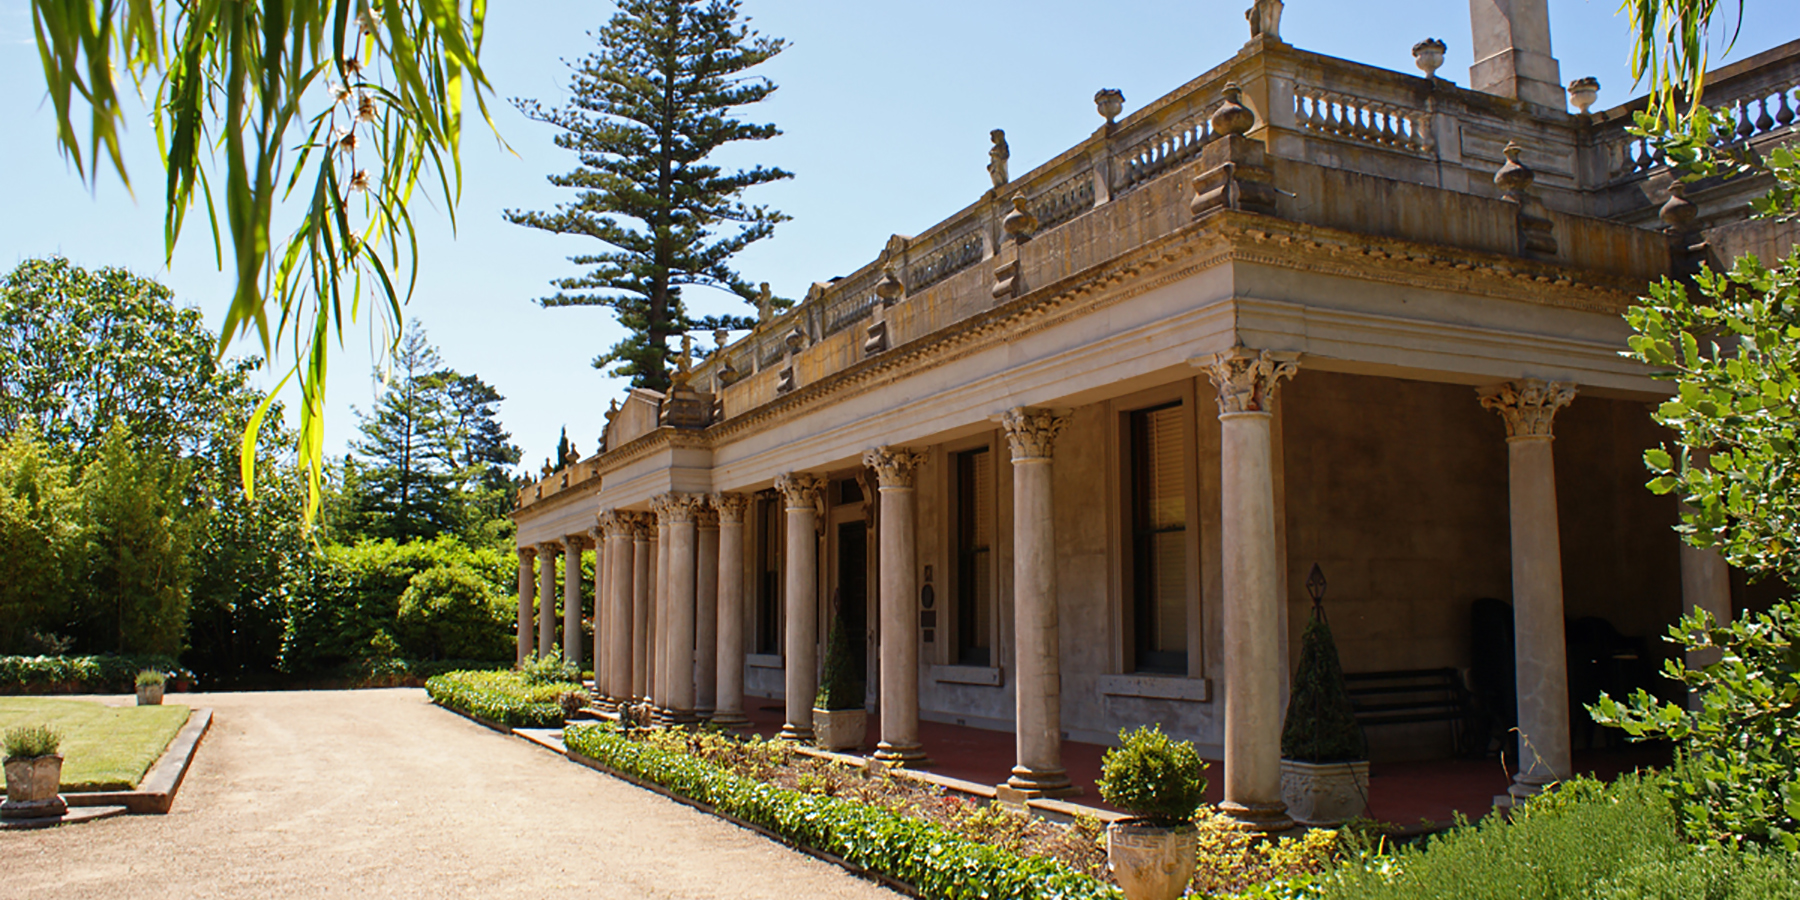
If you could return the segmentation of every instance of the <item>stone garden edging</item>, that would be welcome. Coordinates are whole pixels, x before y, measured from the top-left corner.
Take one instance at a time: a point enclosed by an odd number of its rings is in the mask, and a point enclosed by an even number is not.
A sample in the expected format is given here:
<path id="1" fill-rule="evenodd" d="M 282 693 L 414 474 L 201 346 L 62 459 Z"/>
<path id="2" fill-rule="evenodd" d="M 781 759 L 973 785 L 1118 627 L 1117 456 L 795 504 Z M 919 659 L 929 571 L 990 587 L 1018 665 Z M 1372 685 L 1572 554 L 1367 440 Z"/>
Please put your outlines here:
<path id="1" fill-rule="evenodd" d="M 148 770 L 136 789 L 128 791 L 103 791 L 66 793 L 62 795 L 70 808 L 122 806 L 131 814 L 165 814 L 169 812 L 201 741 L 210 728 L 214 712 L 209 707 L 190 710 L 189 718 L 156 762 Z"/>

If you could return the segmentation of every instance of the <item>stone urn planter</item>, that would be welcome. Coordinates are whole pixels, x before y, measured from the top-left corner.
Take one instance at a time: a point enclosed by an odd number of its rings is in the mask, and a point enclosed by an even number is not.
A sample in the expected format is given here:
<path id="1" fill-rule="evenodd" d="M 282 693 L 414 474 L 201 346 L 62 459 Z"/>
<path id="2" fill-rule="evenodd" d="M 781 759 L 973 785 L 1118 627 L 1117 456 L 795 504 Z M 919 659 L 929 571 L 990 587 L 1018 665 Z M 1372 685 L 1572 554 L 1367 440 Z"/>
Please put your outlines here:
<path id="1" fill-rule="evenodd" d="M 4 764 L 7 798 L 0 806 L 0 819 L 24 819 L 57 817 L 66 813 L 67 807 L 59 793 L 63 756 L 52 754 L 28 759 L 8 759 Z"/>
<path id="2" fill-rule="evenodd" d="M 164 685 L 158 685 L 137 686 L 136 693 L 137 705 L 160 705 L 163 699 L 164 691 Z"/>
<path id="3" fill-rule="evenodd" d="M 1195 870 L 1197 850 L 1197 828 L 1190 822 L 1167 827 L 1145 819 L 1125 819 L 1110 824 L 1107 829 L 1107 857 L 1110 870 L 1128 900 L 1174 900 L 1182 896 Z"/>
<path id="4" fill-rule="evenodd" d="M 822 749 L 839 752 L 859 749 L 866 733 L 867 713 L 865 709 L 828 710 L 814 707 L 813 712 L 813 724 L 816 744 Z"/>
<path id="5" fill-rule="evenodd" d="M 1282 795 L 1289 816 L 1300 823 L 1316 826 L 1335 826 L 1362 815 L 1366 811 L 1369 786 L 1369 764 L 1367 760 L 1320 763 L 1306 762 L 1283 758 L 1281 762 L 1281 781 Z"/>

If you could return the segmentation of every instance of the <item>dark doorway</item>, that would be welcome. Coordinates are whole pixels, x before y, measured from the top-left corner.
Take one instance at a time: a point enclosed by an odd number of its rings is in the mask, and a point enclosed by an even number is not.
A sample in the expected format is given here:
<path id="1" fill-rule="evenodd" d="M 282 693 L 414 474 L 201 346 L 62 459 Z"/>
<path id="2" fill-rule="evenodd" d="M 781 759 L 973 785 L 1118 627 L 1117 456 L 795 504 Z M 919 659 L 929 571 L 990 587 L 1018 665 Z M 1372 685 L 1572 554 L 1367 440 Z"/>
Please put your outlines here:
<path id="1" fill-rule="evenodd" d="M 867 645 L 867 524 L 861 521 L 840 523 L 837 527 L 837 594 L 835 598 L 840 604 L 836 614 L 842 615 L 854 658 L 854 671 L 864 678 L 868 670 Z"/>

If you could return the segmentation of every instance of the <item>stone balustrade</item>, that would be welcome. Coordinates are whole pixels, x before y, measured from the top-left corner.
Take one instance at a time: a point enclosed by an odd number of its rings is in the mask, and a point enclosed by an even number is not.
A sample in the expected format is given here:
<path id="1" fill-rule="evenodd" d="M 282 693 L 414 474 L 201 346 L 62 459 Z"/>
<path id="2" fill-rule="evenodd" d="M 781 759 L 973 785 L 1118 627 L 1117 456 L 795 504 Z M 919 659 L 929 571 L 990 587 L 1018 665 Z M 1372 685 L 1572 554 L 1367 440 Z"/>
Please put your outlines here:
<path id="1" fill-rule="evenodd" d="M 1434 147 L 1426 111 L 1297 84 L 1294 90 L 1294 111 L 1297 124 L 1310 134 L 1327 136 L 1420 154 L 1430 152 Z"/>

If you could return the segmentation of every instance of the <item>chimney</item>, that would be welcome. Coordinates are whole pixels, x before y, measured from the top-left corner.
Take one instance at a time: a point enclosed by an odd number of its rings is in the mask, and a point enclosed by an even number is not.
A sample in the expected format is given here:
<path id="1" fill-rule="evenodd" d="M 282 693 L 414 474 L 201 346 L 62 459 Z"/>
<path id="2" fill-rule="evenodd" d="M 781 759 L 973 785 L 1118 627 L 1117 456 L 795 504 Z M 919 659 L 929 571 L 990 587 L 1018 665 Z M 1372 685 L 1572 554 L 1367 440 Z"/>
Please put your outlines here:
<path id="1" fill-rule="evenodd" d="M 1470 71 L 1472 89 L 1563 111 L 1567 111 L 1567 97 L 1561 83 L 1559 62 L 1552 56 L 1547 0 L 1470 0 L 1474 63 Z"/>

